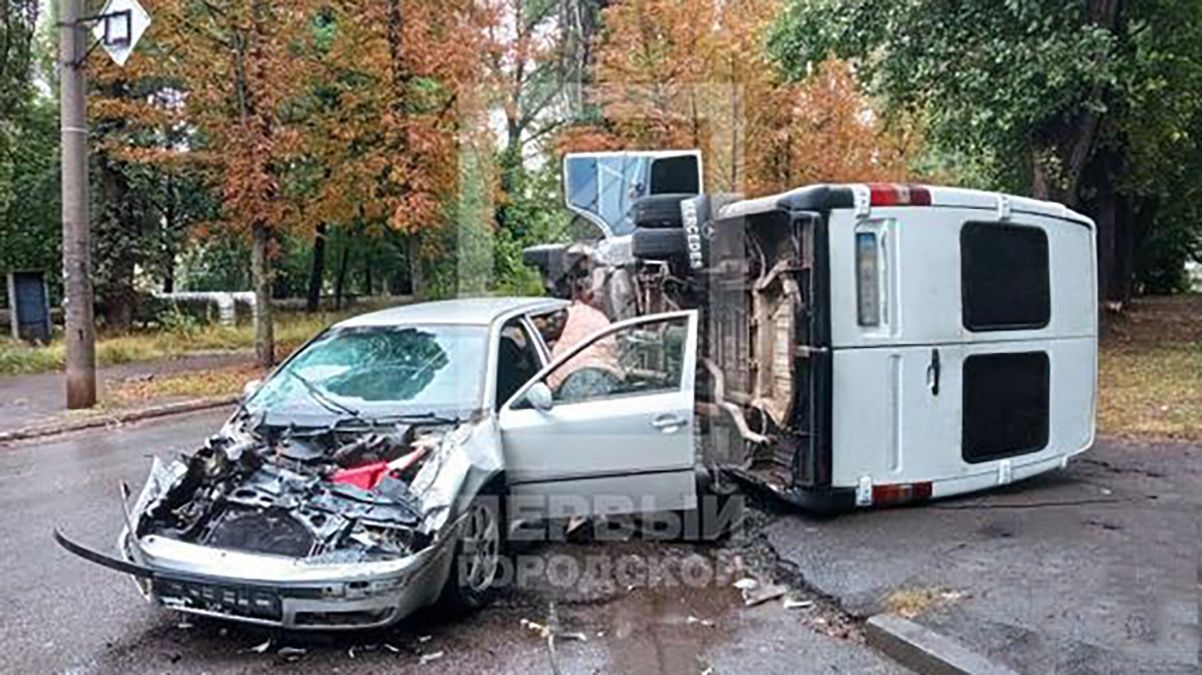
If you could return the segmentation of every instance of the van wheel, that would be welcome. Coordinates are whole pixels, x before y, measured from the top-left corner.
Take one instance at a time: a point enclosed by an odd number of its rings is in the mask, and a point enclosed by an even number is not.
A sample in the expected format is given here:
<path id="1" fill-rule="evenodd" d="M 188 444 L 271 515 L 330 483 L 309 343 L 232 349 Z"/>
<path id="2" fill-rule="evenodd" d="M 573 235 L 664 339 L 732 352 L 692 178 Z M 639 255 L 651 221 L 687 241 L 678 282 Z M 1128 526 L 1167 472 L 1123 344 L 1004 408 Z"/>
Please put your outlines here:
<path id="1" fill-rule="evenodd" d="M 476 610 L 488 604 L 495 594 L 497 581 L 501 571 L 501 562 L 504 546 L 502 521 L 499 496 L 486 494 L 478 496 L 469 506 L 460 528 L 452 560 L 452 568 L 438 603 L 455 614 Z"/>
<path id="2" fill-rule="evenodd" d="M 635 258 L 645 260 L 666 260 L 685 256 L 687 252 L 687 243 L 683 229 L 655 229 L 639 228 L 634 231 L 632 238 L 632 254 Z"/>
<path id="3" fill-rule="evenodd" d="M 694 194 L 662 194 L 638 198 L 631 207 L 632 220 L 637 227 L 652 228 L 682 228 L 682 217 L 680 205 L 682 201 L 696 197 Z"/>

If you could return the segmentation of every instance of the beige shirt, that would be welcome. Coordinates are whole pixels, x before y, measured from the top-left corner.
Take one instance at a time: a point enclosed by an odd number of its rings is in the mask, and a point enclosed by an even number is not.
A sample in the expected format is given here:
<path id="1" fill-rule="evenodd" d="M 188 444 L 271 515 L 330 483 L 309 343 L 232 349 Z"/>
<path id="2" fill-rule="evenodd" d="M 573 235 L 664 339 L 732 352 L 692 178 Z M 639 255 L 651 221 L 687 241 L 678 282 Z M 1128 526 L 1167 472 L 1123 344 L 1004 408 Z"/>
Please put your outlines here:
<path id="1" fill-rule="evenodd" d="M 617 344 L 612 334 L 596 341 L 550 373 L 547 378 L 548 386 L 555 390 L 569 374 L 584 368 L 597 368 L 609 371 L 620 377 L 623 371 L 618 357 Z M 552 348 L 551 355 L 553 360 L 568 352 L 588 336 L 609 326 L 611 322 L 602 312 L 584 303 L 574 303 L 567 308 L 567 316 L 562 333 Z"/>

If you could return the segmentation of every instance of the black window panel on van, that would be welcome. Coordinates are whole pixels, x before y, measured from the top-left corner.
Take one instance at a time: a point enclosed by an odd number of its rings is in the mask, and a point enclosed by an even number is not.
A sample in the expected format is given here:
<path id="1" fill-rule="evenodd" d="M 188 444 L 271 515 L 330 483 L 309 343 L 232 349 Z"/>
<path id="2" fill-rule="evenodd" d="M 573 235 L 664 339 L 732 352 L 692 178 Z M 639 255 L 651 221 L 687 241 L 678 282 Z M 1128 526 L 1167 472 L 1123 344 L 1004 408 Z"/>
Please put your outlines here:
<path id="1" fill-rule="evenodd" d="M 1047 446 L 1049 434 L 1049 359 L 1045 352 L 975 354 L 966 358 L 963 365 L 962 457 L 966 462 L 975 463 L 1038 451 Z"/>
<path id="2" fill-rule="evenodd" d="M 992 331 L 1043 328 L 1049 323 L 1051 309 L 1049 271 L 1048 238 L 1041 228 L 982 222 L 967 222 L 960 233 L 963 325 L 971 331 Z"/>

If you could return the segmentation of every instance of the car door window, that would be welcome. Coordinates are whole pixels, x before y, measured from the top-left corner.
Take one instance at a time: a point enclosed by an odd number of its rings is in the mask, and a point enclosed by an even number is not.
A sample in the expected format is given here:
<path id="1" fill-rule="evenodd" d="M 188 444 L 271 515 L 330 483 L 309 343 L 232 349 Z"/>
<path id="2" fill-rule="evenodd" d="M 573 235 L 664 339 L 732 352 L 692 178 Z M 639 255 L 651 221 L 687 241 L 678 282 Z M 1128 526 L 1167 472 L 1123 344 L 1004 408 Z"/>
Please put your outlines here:
<path id="1" fill-rule="evenodd" d="M 577 351 L 547 374 L 543 380 L 552 391 L 553 400 L 560 403 L 577 403 L 623 396 L 676 391 L 682 386 L 683 367 L 688 331 L 688 316 L 675 316 L 659 320 L 614 329 L 588 341 L 583 348 Z"/>
<path id="2" fill-rule="evenodd" d="M 519 319 L 512 319 L 501 328 L 498 347 L 496 393 L 495 405 L 497 409 L 506 401 L 524 384 L 537 374 L 542 365 L 534 342 Z"/>

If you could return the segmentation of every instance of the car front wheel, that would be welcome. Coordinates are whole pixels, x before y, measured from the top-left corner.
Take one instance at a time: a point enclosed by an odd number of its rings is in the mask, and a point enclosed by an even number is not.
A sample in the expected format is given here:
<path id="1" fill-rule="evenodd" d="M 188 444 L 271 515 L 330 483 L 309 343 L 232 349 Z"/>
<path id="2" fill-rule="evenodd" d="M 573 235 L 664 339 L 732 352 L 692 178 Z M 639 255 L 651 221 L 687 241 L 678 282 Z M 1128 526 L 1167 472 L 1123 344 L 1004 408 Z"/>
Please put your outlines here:
<path id="1" fill-rule="evenodd" d="M 456 544 L 451 573 L 443 590 L 442 604 L 453 611 L 471 611 L 484 606 L 492 599 L 501 569 L 501 559 L 503 548 L 501 513 L 499 498 L 494 495 L 481 495 L 471 503 L 464 517 Z"/>

